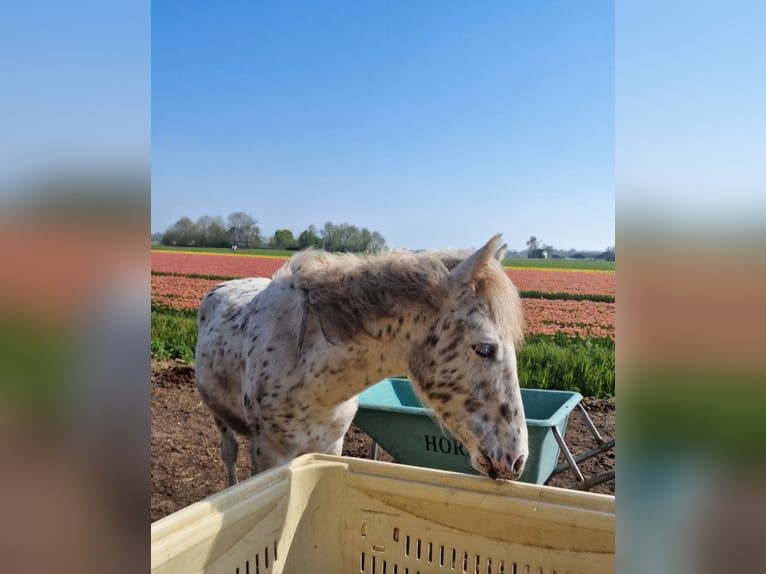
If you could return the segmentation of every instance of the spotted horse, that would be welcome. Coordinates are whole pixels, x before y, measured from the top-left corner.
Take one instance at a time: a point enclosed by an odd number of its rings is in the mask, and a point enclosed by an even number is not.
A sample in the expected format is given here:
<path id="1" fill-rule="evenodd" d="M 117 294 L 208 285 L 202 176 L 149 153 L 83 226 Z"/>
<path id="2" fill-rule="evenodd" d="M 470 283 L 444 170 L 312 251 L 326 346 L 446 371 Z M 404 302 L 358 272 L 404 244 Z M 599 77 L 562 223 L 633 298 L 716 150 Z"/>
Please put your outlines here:
<path id="1" fill-rule="evenodd" d="M 507 248 L 498 234 L 476 252 L 436 251 L 418 253 L 393 251 L 364 256 L 308 250 L 297 253 L 270 279 L 250 278 L 222 282 L 205 296 L 198 311 L 199 334 L 195 362 L 197 387 L 221 434 L 221 453 L 231 486 L 237 482 L 238 434 L 250 437 L 252 475 L 288 461 L 302 454 L 313 452 L 340 454 L 346 433 L 357 410 L 357 394 L 387 376 L 408 376 L 419 399 L 433 410 L 439 423 L 459 439 L 470 454 L 472 467 L 491 478 L 517 479 L 522 473 L 528 453 L 527 430 L 517 375 L 516 351 L 523 341 L 523 319 L 518 292 L 500 264 Z"/>

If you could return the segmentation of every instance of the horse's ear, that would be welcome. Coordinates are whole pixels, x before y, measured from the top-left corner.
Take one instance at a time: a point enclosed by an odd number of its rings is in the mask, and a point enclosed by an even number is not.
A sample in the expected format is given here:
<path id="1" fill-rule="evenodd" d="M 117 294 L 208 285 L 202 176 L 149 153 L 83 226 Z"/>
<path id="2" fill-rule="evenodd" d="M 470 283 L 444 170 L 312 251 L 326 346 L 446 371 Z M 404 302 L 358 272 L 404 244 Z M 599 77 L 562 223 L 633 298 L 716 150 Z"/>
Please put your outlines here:
<path id="1" fill-rule="evenodd" d="M 502 235 L 498 233 L 492 238 L 481 248 L 475 252 L 455 267 L 449 274 L 451 283 L 456 284 L 468 284 L 475 280 L 490 261 L 500 255 L 505 253 L 505 246 L 499 247 Z"/>
<path id="2" fill-rule="evenodd" d="M 499 247 L 495 254 L 495 258 L 498 262 L 502 263 L 508 249 L 508 245 L 507 244 L 503 244 L 503 245 Z"/>

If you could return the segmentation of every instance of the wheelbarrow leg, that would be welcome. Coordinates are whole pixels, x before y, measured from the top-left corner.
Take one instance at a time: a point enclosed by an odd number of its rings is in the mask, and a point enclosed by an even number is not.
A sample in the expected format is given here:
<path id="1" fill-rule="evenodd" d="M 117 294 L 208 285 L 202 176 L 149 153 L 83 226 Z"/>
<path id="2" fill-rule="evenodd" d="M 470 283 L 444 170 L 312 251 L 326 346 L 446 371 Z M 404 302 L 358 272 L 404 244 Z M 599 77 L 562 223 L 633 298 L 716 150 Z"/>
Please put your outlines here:
<path id="1" fill-rule="evenodd" d="M 377 460 L 378 450 L 378 444 L 377 442 L 373 440 L 372 443 L 370 454 L 370 459 L 375 460 Z"/>
<path id="2" fill-rule="evenodd" d="M 615 439 L 611 439 L 598 447 L 597 447 L 573 457 L 575 462 L 579 463 L 598 454 L 606 452 L 612 449 L 615 445 Z M 564 462 L 560 464 L 553 470 L 552 475 L 557 474 L 566 470 L 571 466 L 569 462 Z"/>
<path id="3" fill-rule="evenodd" d="M 577 464 L 600 453 L 606 452 L 615 446 L 615 438 L 606 441 L 602 438 L 582 404 L 578 403 L 576 407 L 580 413 L 599 446 L 574 457 L 565 442 L 557 426 L 552 426 L 552 431 L 566 461 L 556 466 L 551 475 L 552 476 L 571 468 L 575 475 L 576 479 L 576 488 L 583 490 L 588 490 L 592 487 L 615 478 L 615 471 L 613 470 L 594 477 L 585 478 Z"/>
<path id="4" fill-rule="evenodd" d="M 568 447 L 565 442 L 557 426 L 553 425 L 551 429 L 558 444 L 568 464 L 572 469 L 575 474 L 578 486 L 579 489 L 585 486 L 585 479 Z"/>
<path id="5" fill-rule="evenodd" d="M 576 405 L 577 410 L 579 411 L 590 431 L 596 439 L 597 444 L 601 445 L 605 442 L 596 428 L 584 407 L 581 402 Z"/>

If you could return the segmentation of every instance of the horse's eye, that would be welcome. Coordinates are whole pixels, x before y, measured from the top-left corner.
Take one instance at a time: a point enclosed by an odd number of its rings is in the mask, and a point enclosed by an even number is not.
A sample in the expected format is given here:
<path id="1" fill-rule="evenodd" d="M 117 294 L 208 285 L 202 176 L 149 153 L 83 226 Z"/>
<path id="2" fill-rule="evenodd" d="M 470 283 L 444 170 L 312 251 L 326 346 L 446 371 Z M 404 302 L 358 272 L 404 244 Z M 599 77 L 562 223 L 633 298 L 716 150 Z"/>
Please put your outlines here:
<path id="1" fill-rule="evenodd" d="M 489 343 L 481 343 L 471 346 L 476 354 L 483 358 L 489 359 L 493 359 L 496 357 L 497 349 L 497 345 Z"/>

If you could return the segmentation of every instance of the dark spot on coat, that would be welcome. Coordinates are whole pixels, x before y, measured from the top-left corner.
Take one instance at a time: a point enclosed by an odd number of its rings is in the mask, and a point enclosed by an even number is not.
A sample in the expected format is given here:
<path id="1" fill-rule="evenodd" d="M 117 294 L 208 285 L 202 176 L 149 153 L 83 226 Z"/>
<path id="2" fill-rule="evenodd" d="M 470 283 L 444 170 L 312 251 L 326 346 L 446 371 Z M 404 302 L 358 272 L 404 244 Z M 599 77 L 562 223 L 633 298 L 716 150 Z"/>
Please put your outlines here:
<path id="1" fill-rule="evenodd" d="M 452 351 L 457 347 L 459 341 L 456 337 L 442 352 L 442 354 Z"/>
<path id="2" fill-rule="evenodd" d="M 445 362 L 449 363 L 453 361 L 458 357 L 458 352 L 454 351 L 448 355 L 444 356 L 443 359 Z"/>
<path id="3" fill-rule="evenodd" d="M 436 392 L 429 395 L 432 400 L 437 401 L 444 403 L 449 402 L 453 397 L 452 393 L 446 392 Z"/>
<path id="4" fill-rule="evenodd" d="M 510 414 L 510 407 L 508 403 L 502 403 L 499 409 L 500 414 L 503 419 L 506 420 L 509 418 Z"/>
<path id="5" fill-rule="evenodd" d="M 476 384 L 476 392 L 481 395 L 482 395 L 486 394 L 489 389 L 490 385 L 489 381 L 487 380 L 483 380 Z"/>

